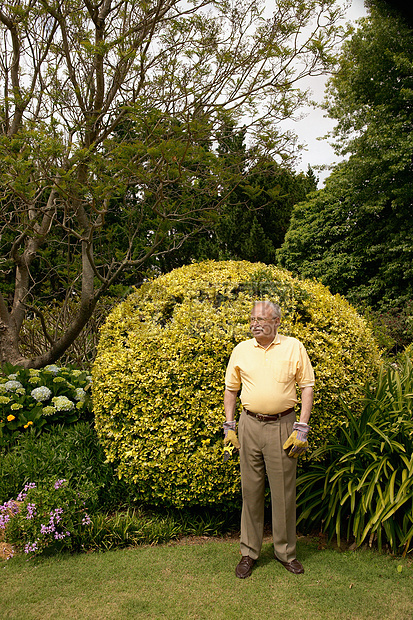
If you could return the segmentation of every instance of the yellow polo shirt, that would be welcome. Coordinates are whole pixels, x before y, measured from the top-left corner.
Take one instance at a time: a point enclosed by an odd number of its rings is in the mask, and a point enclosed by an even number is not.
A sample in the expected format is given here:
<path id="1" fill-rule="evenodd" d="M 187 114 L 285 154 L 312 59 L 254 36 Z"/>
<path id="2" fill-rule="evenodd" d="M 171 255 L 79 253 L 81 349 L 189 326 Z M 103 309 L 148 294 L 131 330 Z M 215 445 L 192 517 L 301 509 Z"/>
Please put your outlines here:
<path id="1" fill-rule="evenodd" d="M 259 344 L 255 338 L 241 342 L 233 350 L 226 370 L 225 383 L 226 388 L 233 391 L 238 391 L 242 385 L 240 397 L 243 407 L 255 413 L 267 414 L 271 415 L 282 412 L 294 406 L 297 402 L 296 383 L 300 388 L 313 386 L 315 382 L 314 372 L 307 353 L 302 343 L 294 338 L 281 335 L 277 333 L 275 339 L 266 349 Z"/>

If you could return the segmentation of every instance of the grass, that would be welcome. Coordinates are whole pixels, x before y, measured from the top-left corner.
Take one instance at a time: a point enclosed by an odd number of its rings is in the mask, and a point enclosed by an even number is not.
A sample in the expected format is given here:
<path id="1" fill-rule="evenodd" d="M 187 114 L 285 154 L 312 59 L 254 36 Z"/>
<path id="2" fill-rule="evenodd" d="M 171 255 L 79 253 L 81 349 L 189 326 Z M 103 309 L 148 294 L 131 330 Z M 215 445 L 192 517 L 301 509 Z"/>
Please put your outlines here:
<path id="1" fill-rule="evenodd" d="M 291 575 L 273 559 L 272 543 L 265 542 L 260 558 L 250 578 L 242 581 L 235 577 L 234 570 L 239 558 L 239 541 L 208 539 L 204 538 L 193 544 L 171 543 L 160 546 L 145 546 L 109 552 L 71 555 L 65 554 L 28 561 L 21 556 L 0 564 L 1 614 L 3 619 L 30 620 L 121 620 L 126 619 L 167 620 L 197 619 L 214 620 L 278 618 L 304 618 L 308 620 L 323 620 L 406 619 L 413 617 L 413 565 L 411 560 L 403 560 L 369 550 L 339 552 L 333 549 L 319 550 L 317 539 L 301 539 L 298 544 L 298 556 L 305 566 L 306 572 L 300 576 Z"/>

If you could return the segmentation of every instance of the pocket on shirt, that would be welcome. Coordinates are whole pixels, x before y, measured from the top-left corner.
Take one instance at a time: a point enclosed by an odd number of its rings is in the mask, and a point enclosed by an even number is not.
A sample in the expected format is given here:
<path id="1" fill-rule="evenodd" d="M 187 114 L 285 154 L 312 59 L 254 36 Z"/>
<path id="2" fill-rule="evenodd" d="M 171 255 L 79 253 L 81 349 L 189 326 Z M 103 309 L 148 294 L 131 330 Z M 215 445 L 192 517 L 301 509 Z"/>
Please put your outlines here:
<path id="1" fill-rule="evenodd" d="M 280 360 L 274 365 L 273 370 L 274 379 L 280 383 L 288 383 L 295 379 L 295 376 L 293 362 L 287 360 L 283 361 Z"/>

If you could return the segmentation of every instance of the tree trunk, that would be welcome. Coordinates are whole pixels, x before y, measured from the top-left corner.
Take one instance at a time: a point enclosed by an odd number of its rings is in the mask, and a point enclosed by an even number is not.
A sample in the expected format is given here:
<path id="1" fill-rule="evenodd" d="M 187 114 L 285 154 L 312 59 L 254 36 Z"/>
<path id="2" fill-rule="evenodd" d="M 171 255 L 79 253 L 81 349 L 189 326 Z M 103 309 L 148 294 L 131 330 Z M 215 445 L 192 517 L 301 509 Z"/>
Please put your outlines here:
<path id="1" fill-rule="evenodd" d="M 18 342 L 18 334 L 16 328 L 11 320 L 6 322 L 2 317 L 0 320 L 0 366 L 2 367 L 7 362 L 16 365 L 20 365 L 27 368 L 32 366 L 31 360 L 24 358 L 19 351 Z"/>

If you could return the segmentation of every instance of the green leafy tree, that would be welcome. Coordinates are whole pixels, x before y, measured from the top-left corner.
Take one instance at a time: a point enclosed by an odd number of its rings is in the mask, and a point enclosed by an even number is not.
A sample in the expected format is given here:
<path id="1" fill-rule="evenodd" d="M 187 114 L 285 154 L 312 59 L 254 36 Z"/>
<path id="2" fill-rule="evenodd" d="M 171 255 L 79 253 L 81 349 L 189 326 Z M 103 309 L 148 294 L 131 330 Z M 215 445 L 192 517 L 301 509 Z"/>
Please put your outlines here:
<path id="1" fill-rule="evenodd" d="M 265 262 L 269 264 L 275 261 L 277 248 L 281 246 L 288 228 L 293 207 L 298 202 L 304 200 L 307 194 L 316 189 L 317 180 L 310 167 L 307 174 L 293 172 L 288 162 L 278 163 L 272 156 L 262 154 L 253 146 L 249 149 L 246 144 L 247 127 L 237 128 L 233 122 L 225 122 L 218 136 L 218 153 L 224 172 L 224 195 L 226 195 L 219 214 L 207 229 L 186 240 L 178 251 L 172 252 L 162 258 L 160 262 L 161 271 L 165 272 L 194 260 L 214 259 L 236 259 Z"/>
<path id="2" fill-rule="evenodd" d="M 298 174 L 268 158 L 260 162 L 231 193 L 223 209 L 223 216 L 216 228 L 219 249 L 222 256 L 253 261 L 261 261 L 268 264 L 275 261 L 277 248 L 281 246 L 289 226 L 293 205 L 305 199 L 308 192 L 317 188 L 310 175 Z"/>
<path id="3" fill-rule="evenodd" d="M 105 1 L 83 0 L 13 0 L 0 6 L 0 127 L 0 195 L 4 293 L 0 298 L 0 360 L 37 368 L 54 361 L 74 342 L 92 315 L 98 301 L 128 267 L 138 271 L 159 252 L 166 252 L 179 242 L 173 232 L 180 223 L 190 223 L 194 229 L 204 226 L 223 199 L 215 200 L 223 179 L 219 159 L 201 143 L 213 139 L 225 118 L 251 117 L 250 135 L 263 151 L 283 151 L 283 139 L 274 124 L 291 114 L 306 96 L 295 87 L 298 79 L 323 72 L 331 62 L 340 11 L 333 0 L 311 0 L 305 3 L 289 0 L 277 0 L 272 14 L 263 15 L 265 6 L 257 0 L 236 2 L 204 0 Z M 19 349 L 19 334 L 28 311 L 41 316 L 43 289 L 48 293 L 43 302 L 50 302 L 50 287 L 41 287 L 46 280 L 65 290 L 67 302 L 77 302 L 67 329 L 59 337 L 47 333 L 48 348 L 35 358 L 26 358 Z M 138 125 L 135 139 L 121 140 L 115 131 L 125 119 Z M 188 190 L 176 195 L 172 190 L 177 181 Z M 189 191 L 197 190 L 198 201 L 187 201 Z M 154 109 L 162 114 L 154 124 Z M 120 234 L 124 245 L 112 241 Z M 111 211 L 116 204 L 117 219 Z"/>
<path id="4" fill-rule="evenodd" d="M 281 264 L 306 277 L 320 277 L 333 291 L 343 293 L 354 303 L 376 307 L 393 302 L 402 304 L 413 297 L 413 222 L 411 211 L 413 196 L 412 176 L 413 82 L 413 33 L 403 20 L 380 2 L 371 6 L 371 16 L 361 21 L 360 26 L 349 41 L 344 44 L 339 69 L 330 82 L 328 108 L 330 116 L 338 121 L 335 130 L 337 152 L 349 158 L 334 170 L 323 189 L 295 209 L 284 245 L 278 255 Z"/>

